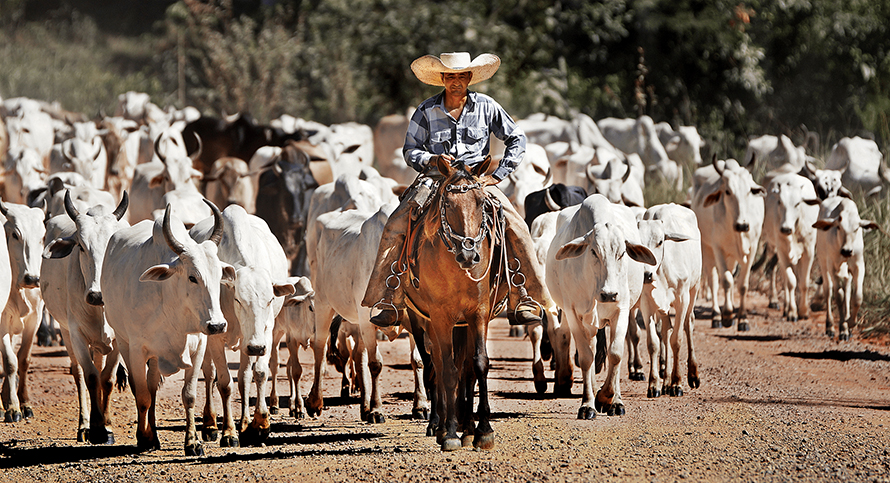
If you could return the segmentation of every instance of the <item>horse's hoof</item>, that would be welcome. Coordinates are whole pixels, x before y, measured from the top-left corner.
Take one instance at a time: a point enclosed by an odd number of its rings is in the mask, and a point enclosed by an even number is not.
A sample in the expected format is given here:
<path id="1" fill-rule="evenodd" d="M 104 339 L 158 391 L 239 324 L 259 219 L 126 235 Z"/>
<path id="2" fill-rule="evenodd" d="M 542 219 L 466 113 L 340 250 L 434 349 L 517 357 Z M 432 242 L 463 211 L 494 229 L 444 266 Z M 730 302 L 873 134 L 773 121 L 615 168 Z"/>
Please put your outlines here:
<path id="1" fill-rule="evenodd" d="M 150 440 L 142 436 L 137 433 L 136 437 L 137 441 L 137 450 L 141 452 L 149 452 L 161 449 L 160 448 L 160 442 L 157 436 Z"/>
<path id="2" fill-rule="evenodd" d="M 629 380 L 636 381 L 645 381 L 645 377 L 644 374 L 637 372 L 631 372 L 633 373 L 629 373 L 628 378 L 629 376 Z"/>
<path id="3" fill-rule="evenodd" d="M 579 410 L 578 415 L 578 419 L 585 420 L 591 420 L 596 418 L 596 412 L 593 408 L 586 406 L 582 406 Z"/>
<path id="4" fill-rule="evenodd" d="M 650 398 L 656 398 L 660 397 L 661 393 L 657 388 L 655 388 L 649 387 L 647 393 L 647 397 Z"/>
<path id="5" fill-rule="evenodd" d="M 553 394 L 557 397 L 564 398 L 571 397 L 572 393 L 571 389 L 573 384 L 571 382 L 563 384 L 555 383 L 554 388 Z"/>
<path id="6" fill-rule="evenodd" d="M 33 409 L 29 406 L 23 406 L 22 409 L 22 413 L 24 418 L 26 419 L 33 418 L 34 414 Z"/>
<path id="7" fill-rule="evenodd" d="M 441 450 L 447 452 L 454 451 L 458 450 L 462 448 L 462 442 L 460 438 L 452 438 L 444 439 L 441 443 Z"/>
<path id="8" fill-rule="evenodd" d="M 217 440 L 219 436 L 218 429 L 202 429 L 202 440 L 205 442 L 212 442 Z"/>
<path id="9" fill-rule="evenodd" d="M 731 314 L 727 317 L 723 317 L 721 320 L 721 324 L 723 328 L 728 328 L 732 326 L 733 324 L 733 320 Z"/>
<path id="10" fill-rule="evenodd" d="M 236 436 L 230 435 L 228 436 L 223 436 L 220 441 L 220 447 L 240 447 L 240 441 Z"/>
<path id="11" fill-rule="evenodd" d="M 89 429 L 78 429 L 77 436 L 77 442 L 82 443 L 89 441 Z"/>
<path id="12" fill-rule="evenodd" d="M 203 456 L 204 454 L 203 445 L 200 443 L 193 443 L 195 444 L 185 446 L 185 456 Z"/>
<path id="13" fill-rule="evenodd" d="M 768 304 L 768 309 L 772 309 L 776 310 L 780 308 L 779 307 L 778 303 L 774 302 L 772 302 Z"/>
<path id="14" fill-rule="evenodd" d="M 700 387 L 701 385 L 700 380 L 697 375 L 689 375 L 688 378 L 688 383 L 691 389 L 696 389 Z"/>
<path id="15" fill-rule="evenodd" d="M 473 442 L 474 448 L 480 450 L 490 450 L 494 448 L 495 444 L 495 433 L 493 432 L 484 433 L 480 432 L 476 432 Z"/>
<path id="16" fill-rule="evenodd" d="M 712 319 L 712 324 L 711 328 L 721 328 L 722 326 L 720 320 L 716 319 Z"/>
<path id="17" fill-rule="evenodd" d="M 474 435 L 469 432 L 465 432 L 461 437 L 461 446 L 464 447 L 469 447 L 473 445 L 474 441 Z"/>
<path id="18" fill-rule="evenodd" d="M 750 330 L 750 327 L 748 322 L 744 322 L 740 320 L 737 327 L 737 331 L 741 332 L 745 332 Z"/>
<path id="19" fill-rule="evenodd" d="M 290 411 L 290 416 L 294 418 L 295 419 L 303 419 L 306 417 L 306 413 L 302 410 L 292 409 Z"/>
<path id="20" fill-rule="evenodd" d="M 94 445 L 108 445 L 116 443 L 112 432 L 107 430 L 103 427 L 99 428 L 91 428 L 89 431 L 89 442 Z"/>
<path id="21" fill-rule="evenodd" d="M 16 410 L 6 411 L 5 418 L 5 423 L 13 423 L 21 421 L 23 419 L 21 411 Z"/>
<path id="22" fill-rule="evenodd" d="M 249 426 L 248 428 L 240 433 L 240 441 L 244 442 L 246 446 L 258 446 L 266 441 L 270 433 L 270 428 L 264 428 L 260 429 L 252 426 Z"/>
<path id="23" fill-rule="evenodd" d="M 545 394 L 547 390 L 547 381 L 545 380 L 543 381 L 535 381 L 534 383 L 536 392 L 541 395 Z"/>
<path id="24" fill-rule="evenodd" d="M 271 415 L 275 415 L 279 414 L 279 408 L 276 406 L 270 406 L 269 409 L 269 411 Z"/>
<path id="25" fill-rule="evenodd" d="M 416 408 L 412 410 L 412 419 L 421 420 L 429 420 L 429 408 Z"/>

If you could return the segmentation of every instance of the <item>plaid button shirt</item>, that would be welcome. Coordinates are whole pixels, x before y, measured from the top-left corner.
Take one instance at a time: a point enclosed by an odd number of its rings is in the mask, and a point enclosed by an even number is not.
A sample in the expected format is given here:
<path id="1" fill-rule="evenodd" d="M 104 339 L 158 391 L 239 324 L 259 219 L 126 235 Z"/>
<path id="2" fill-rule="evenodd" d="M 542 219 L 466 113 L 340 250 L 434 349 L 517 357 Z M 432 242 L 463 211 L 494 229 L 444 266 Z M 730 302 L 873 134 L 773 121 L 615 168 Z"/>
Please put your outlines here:
<path id="1" fill-rule="evenodd" d="M 430 98 L 421 103 L 410 120 L 403 150 L 404 157 L 409 165 L 419 172 L 423 172 L 434 155 L 449 154 L 462 161 L 468 166 L 473 166 L 483 161 L 490 152 L 490 133 L 506 143 L 505 153 L 498 167 L 492 174 L 497 180 L 502 180 L 518 166 L 526 149 L 526 136 L 509 115 L 494 99 L 487 95 L 470 91 L 462 113 L 457 121 L 448 114 L 444 106 L 444 92 Z"/>

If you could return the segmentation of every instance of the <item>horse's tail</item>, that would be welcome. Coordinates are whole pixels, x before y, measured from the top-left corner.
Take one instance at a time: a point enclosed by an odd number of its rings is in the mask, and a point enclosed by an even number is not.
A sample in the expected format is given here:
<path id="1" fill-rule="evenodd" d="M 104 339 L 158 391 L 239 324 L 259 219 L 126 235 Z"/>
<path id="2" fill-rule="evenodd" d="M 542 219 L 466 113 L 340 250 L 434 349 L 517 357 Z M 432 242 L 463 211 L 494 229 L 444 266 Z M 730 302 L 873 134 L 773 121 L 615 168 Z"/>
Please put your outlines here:
<path id="1" fill-rule="evenodd" d="M 123 391 L 127 388 L 128 384 L 128 375 L 125 367 L 122 361 L 118 365 L 116 372 L 116 379 L 115 386 L 119 391 Z"/>

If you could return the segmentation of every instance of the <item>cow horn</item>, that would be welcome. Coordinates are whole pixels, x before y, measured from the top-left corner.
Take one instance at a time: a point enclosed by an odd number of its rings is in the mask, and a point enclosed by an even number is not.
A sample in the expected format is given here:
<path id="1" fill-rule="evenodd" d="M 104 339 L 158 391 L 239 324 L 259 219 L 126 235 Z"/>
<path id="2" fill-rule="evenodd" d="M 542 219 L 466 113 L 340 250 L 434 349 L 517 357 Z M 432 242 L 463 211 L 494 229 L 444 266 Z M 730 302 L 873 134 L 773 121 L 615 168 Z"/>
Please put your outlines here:
<path id="1" fill-rule="evenodd" d="M 62 152 L 65 158 L 70 162 L 75 158 L 75 154 L 73 151 L 73 142 L 69 140 L 63 144 Z"/>
<path id="2" fill-rule="evenodd" d="M 203 148 L 202 141 L 200 136 L 197 132 L 193 132 L 197 142 L 197 148 L 195 152 L 189 158 L 193 160 L 191 161 L 197 160 L 200 156 L 202 152 Z"/>
<path id="3" fill-rule="evenodd" d="M 172 208 L 170 204 L 167 204 L 164 215 L 162 226 L 162 230 L 165 240 L 172 251 L 178 256 L 182 254 L 185 250 L 184 245 L 177 241 L 173 235 L 171 228 L 171 222 L 170 220 Z"/>
<path id="4" fill-rule="evenodd" d="M 92 143 L 95 148 L 95 153 L 93 157 L 93 160 L 98 160 L 100 155 L 101 155 L 102 149 L 103 144 L 101 138 L 97 137 L 96 137 L 94 138 L 93 139 L 93 143 Z"/>
<path id="5" fill-rule="evenodd" d="M 717 162 L 717 157 L 716 152 L 712 157 L 712 165 L 714 168 L 718 175 L 722 177 L 723 175 L 724 169 L 720 168 Z"/>
<path id="6" fill-rule="evenodd" d="M 66 212 L 72 221 L 76 221 L 77 216 L 79 216 L 79 213 L 74 204 L 70 196 L 70 190 L 65 190 L 64 205 Z"/>
<path id="7" fill-rule="evenodd" d="M 214 227 L 210 236 L 209 240 L 213 242 L 218 246 L 222 239 L 224 227 L 224 222 L 220 211 L 215 204 L 205 198 L 204 201 L 210 208 L 213 214 L 214 220 Z"/>
<path id="8" fill-rule="evenodd" d="M 548 166 L 547 172 L 544 179 L 543 184 L 544 186 L 548 186 L 551 184 L 552 180 L 552 171 L 551 167 Z"/>
<path id="9" fill-rule="evenodd" d="M 8 217 L 8 209 L 4 202 L 1 199 L 0 201 L 0 214 L 1 214 L 6 217 Z"/>
<path id="10" fill-rule="evenodd" d="M 116 208 L 113 213 L 117 220 L 121 220 L 126 211 L 128 207 L 129 200 L 128 199 L 128 194 L 126 190 L 122 191 L 122 196 L 118 206 Z"/>
<path id="11" fill-rule="evenodd" d="M 544 188 L 544 198 L 545 204 L 549 210 L 554 211 L 559 211 L 563 208 L 553 199 L 549 188 Z"/>
<path id="12" fill-rule="evenodd" d="M 160 134 L 156 139 L 154 143 L 154 151 L 162 163 L 166 164 L 166 158 L 160 152 L 160 141 L 163 134 Z"/>
<path id="13" fill-rule="evenodd" d="M 626 162 L 627 169 L 622 177 L 622 184 L 626 182 L 629 178 L 631 173 L 631 166 L 629 162 Z"/>
<path id="14" fill-rule="evenodd" d="M 591 163 L 590 163 L 586 166 L 585 173 L 587 178 L 590 183 L 594 183 L 599 180 L 598 179 L 591 171 L 591 170 L 595 165 Z M 605 174 L 606 170 L 610 169 L 608 165 L 604 169 L 603 174 Z"/>

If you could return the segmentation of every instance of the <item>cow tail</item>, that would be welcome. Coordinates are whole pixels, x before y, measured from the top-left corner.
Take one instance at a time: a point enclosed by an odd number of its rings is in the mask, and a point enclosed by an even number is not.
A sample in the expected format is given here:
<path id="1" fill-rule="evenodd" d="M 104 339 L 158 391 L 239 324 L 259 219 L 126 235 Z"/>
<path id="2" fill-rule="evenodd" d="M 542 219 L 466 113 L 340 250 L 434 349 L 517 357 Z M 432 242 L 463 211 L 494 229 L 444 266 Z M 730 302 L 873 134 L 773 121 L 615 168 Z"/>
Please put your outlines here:
<path id="1" fill-rule="evenodd" d="M 326 358 L 329 364 L 333 365 L 339 369 L 346 366 L 346 361 L 342 360 L 340 353 L 336 346 L 338 338 L 339 331 L 343 321 L 343 318 L 339 315 L 335 315 L 330 326 L 330 333 L 328 349 L 326 354 Z"/>
<path id="2" fill-rule="evenodd" d="M 543 332 L 540 349 L 542 360 L 546 361 L 551 359 L 553 352 L 552 345 L 549 336 L 549 325 L 552 323 L 549 319 L 549 314 L 547 310 L 543 310 L 542 319 Z"/>
<path id="3" fill-rule="evenodd" d="M 115 386 L 119 391 L 123 391 L 127 388 L 128 384 L 128 375 L 125 367 L 123 363 L 119 363 L 117 368 L 116 375 L 116 379 Z"/>

